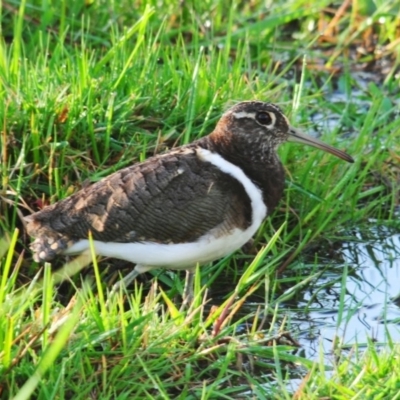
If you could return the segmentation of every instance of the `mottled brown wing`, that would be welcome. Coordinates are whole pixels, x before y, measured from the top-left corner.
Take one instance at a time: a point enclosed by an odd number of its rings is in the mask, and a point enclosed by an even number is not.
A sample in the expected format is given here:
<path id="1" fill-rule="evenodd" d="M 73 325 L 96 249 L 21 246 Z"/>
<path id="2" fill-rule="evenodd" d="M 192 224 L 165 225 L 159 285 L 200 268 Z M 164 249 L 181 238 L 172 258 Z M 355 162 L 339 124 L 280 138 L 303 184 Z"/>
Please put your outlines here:
<path id="1" fill-rule="evenodd" d="M 78 240 L 87 238 L 90 230 L 95 240 L 110 242 L 122 242 L 151 241 L 163 243 L 173 243 L 194 241 L 217 226 L 223 231 L 227 231 L 236 226 L 244 229 L 251 224 L 251 204 L 242 184 L 210 163 L 199 160 L 195 151 L 187 149 L 181 152 L 176 152 L 150 159 L 145 162 L 123 169 L 67 198 L 28 217 L 28 233 L 37 238 L 32 246 L 38 260 L 49 260 Z"/>

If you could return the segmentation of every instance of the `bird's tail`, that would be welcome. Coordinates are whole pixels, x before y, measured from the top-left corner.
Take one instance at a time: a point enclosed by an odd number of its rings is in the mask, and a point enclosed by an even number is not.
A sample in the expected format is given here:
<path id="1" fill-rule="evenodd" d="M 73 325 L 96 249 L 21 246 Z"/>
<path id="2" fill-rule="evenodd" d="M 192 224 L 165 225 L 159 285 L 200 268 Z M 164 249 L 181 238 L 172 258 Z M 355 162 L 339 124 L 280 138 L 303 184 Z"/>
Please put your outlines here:
<path id="1" fill-rule="evenodd" d="M 61 253 L 73 244 L 73 241 L 69 238 L 61 233 L 55 231 L 41 221 L 35 218 L 35 214 L 25 217 L 26 227 L 27 233 L 36 239 L 31 243 L 30 247 L 33 253 L 33 259 L 38 262 L 49 261 L 53 260 L 55 256 Z"/>

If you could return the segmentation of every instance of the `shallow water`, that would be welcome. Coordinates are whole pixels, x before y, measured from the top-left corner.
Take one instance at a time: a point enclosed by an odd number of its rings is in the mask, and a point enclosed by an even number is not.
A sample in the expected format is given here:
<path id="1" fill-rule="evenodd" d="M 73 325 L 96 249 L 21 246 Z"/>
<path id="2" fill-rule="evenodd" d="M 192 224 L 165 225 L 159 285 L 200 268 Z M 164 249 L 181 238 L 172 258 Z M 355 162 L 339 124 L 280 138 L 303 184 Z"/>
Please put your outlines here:
<path id="1" fill-rule="evenodd" d="M 322 277 L 318 279 L 317 285 L 304 292 L 302 299 L 296 303 L 296 311 L 289 311 L 293 328 L 302 347 L 301 354 L 309 359 L 317 359 L 321 353 L 321 347 L 326 356 L 333 353 L 333 340 L 338 340 L 342 346 L 351 346 L 356 342 L 360 347 L 370 339 L 382 343 L 388 343 L 388 334 L 393 341 L 400 342 L 400 300 L 396 300 L 397 295 L 400 299 L 400 234 L 386 230 L 381 230 L 375 239 L 365 238 L 358 232 L 357 237 L 361 242 L 350 242 L 344 244 L 342 254 L 344 261 L 341 265 L 335 264 L 334 269 L 328 269 Z M 345 295 L 341 298 L 342 287 L 341 276 L 344 268 L 348 268 L 348 275 L 345 282 L 346 288 Z M 316 290 L 319 286 L 325 289 Z"/>
<path id="2" fill-rule="evenodd" d="M 364 231 L 360 230 L 354 234 L 354 240 L 343 244 L 340 250 L 339 263 L 337 256 L 333 259 L 325 258 L 322 263 L 326 265 L 327 269 L 314 285 L 300 295 L 301 299 L 282 305 L 289 308 L 292 326 L 302 347 L 301 355 L 313 360 L 319 357 L 322 349 L 325 355 L 332 354 L 335 339 L 343 346 L 350 346 L 355 343 L 359 345 L 366 344 L 368 339 L 387 344 L 389 336 L 394 342 L 400 342 L 400 223 L 395 230 L 376 225 L 371 220 L 371 226 Z M 379 83 L 379 77 L 372 72 L 353 72 L 352 77 L 357 84 L 350 92 L 346 92 L 346 86 L 338 79 L 336 91 L 325 94 L 327 100 L 336 106 L 324 113 L 316 112 L 312 117 L 314 124 L 309 133 L 317 136 L 322 132 L 337 132 L 346 136 L 353 134 L 357 135 L 349 125 L 344 123 L 344 114 L 337 111 L 353 107 L 352 111 L 364 115 L 372 105 L 366 90 L 371 82 Z M 345 296 L 341 299 L 343 271 L 346 267 L 348 272 Z M 399 212 L 395 218 L 400 219 Z"/>

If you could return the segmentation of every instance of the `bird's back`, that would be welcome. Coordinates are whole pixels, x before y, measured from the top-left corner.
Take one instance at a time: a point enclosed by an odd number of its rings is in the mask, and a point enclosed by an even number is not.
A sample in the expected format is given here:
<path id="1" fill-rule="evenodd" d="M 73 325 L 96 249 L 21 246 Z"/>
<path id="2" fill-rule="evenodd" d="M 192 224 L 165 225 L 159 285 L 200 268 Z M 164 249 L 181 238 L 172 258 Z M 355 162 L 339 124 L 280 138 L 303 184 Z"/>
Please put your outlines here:
<path id="1" fill-rule="evenodd" d="M 136 242 L 175 243 L 192 242 L 218 226 L 222 233 L 236 227 L 244 229 L 251 223 L 251 206 L 249 198 L 241 183 L 212 164 L 199 159 L 195 147 L 184 147 L 164 155 L 151 158 L 144 162 L 125 168 L 78 192 L 73 195 L 26 218 L 28 233 L 36 239 L 31 245 L 36 261 L 49 261 L 81 239 L 87 239 L 90 231 L 94 240 L 123 243 Z"/>

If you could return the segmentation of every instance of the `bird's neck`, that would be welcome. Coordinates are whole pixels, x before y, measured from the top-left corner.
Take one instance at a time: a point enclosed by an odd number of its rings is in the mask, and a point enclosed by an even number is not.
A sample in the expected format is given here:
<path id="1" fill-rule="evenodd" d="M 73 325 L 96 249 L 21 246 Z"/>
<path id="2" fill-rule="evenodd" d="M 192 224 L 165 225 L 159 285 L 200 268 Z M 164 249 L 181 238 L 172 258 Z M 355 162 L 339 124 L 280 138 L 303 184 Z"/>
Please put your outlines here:
<path id="1" fill-rule="evenodd" d="M 199 140 L 196 144 L 208 149 L 221 155 L 224 159 L 241 168 L 244 172 L 263 192 L 263 198 L 268 210 L 269 215 L 277 205 L 283 193 L 284 187 L 284 169 L 276 153 L 275 149 L 268 146 L 255 146 L 247 141 L 240 141 L 232 135 L 226 132 L 218 135 L 215 131 L 214 133 Z"/>

